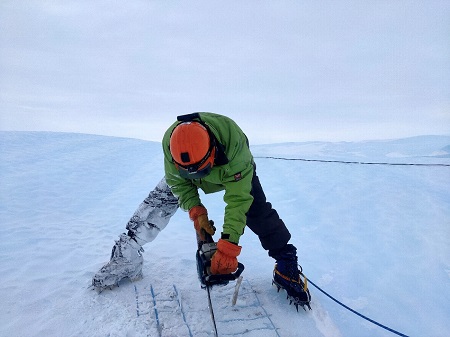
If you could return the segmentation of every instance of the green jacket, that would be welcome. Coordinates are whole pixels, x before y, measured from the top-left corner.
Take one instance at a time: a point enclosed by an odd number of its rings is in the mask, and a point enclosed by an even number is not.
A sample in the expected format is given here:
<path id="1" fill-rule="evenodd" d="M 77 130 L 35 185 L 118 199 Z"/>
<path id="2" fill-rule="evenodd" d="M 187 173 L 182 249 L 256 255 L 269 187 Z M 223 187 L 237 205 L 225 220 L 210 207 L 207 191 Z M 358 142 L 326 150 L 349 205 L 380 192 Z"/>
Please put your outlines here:
<path id="1" fill-rule="evenodd" d="M 171 133 L 179 121 L 172 124 L 166 132 L 162 142 L 164 157 L 165 178 L 174 195 L 178 198 L 180 207 L 188 211 L 193 207 L 201 204 L 198 188 L 202 189 L 207 194 L 225 190 L 224 199 L 226 204 L 222 234 L 229 235 L 228 240 L 237 244 L 246 224 L 246 215 L 253 201 L 251 193 L 251 185 L 254 169 L 253 157 L 249 148 L 247 137 L 235 122 L 228 117 L 212 113 L 200 112 L 200 119 L 207 124 L 219 143 L 223 146 L 228 163 L 221 165 L 214 165 L 209 175 L 201 179 L 185 179 L 180 176 L 173 162 L 169 147 Z"/>

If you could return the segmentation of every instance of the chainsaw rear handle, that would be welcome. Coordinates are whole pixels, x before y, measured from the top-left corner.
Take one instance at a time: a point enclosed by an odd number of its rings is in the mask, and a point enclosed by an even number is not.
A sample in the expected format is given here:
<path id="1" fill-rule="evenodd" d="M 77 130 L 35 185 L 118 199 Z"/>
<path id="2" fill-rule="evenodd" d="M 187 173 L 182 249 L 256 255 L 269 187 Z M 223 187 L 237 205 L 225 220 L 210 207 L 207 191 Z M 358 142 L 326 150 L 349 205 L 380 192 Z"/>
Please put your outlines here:
<path id="1" fill-rule="evenodd" d="M 227 274 L 214 274 L 208 275 L 205 277 L 205 281 L 208 282 L 215 283 L 213 282 L 228 281 L 232 281 L 237 279 L 241 275 L 245 268 L 243 264 L 239 262 L 238 261 L 238 266 L 237 270 L 233 273 Z M 207 267 L 210 267 L 212 261 L 208 261 L 206 264 Z"/>

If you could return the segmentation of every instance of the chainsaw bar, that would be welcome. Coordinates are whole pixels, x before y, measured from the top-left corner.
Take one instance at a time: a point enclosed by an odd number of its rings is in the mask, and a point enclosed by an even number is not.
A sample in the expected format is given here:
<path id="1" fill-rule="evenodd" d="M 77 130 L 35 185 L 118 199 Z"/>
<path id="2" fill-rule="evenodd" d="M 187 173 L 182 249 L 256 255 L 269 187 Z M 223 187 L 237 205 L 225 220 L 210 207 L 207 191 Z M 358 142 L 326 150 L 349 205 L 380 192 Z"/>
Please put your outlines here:
<path id="1" fill-rule="evenodd" d="M 213 239 L 211 235 L 202 230 L 203 239 L 197 234 L 198 249 L 196 255 L 198 277 L 201 284 L 201 287 L 207 291 L 208 305 L 214 330 L 215 337 L 218 337 L 217 327 L 214 314 L 211 297 L 211 290 L 213 286 L 219 286 L 227 285 L 231 281 L 238 279 L 244 270 L 244 265 L 238 262 L 238 268 L 234 273 L 219 275 L 211 274 L 210 269 L 211 263 L 211 259 L 217 249 L 217 244 Z M 214 222 L 210 221 L 212 226 Z"/>

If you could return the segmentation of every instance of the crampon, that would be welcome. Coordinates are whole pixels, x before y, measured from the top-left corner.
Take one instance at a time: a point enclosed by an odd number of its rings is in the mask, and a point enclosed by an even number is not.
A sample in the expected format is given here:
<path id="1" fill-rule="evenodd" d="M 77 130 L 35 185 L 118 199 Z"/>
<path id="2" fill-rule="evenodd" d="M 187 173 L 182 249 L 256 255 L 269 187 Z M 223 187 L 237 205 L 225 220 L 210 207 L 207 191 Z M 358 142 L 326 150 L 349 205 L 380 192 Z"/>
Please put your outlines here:
<path id="1" fill-rule="evenodd" d="M 298 267 L 300 268 L 298 278 L 294 279 L 280 273 L 277 269 L 277 265 L 275 265 L 272 284 L 276 286 L 278 292 L 282 289 L 286 290 L 287 296 L 287 300 L 290 300 L 290 305 L 294 304 L 298 312 L 299 306 L 300 306 L 306 311 L 306 307 L 311 310 L 310 302 L 311 298 L 308 288 L 308 283 L 307 279 L 302 272 L 301 266 Z"/>

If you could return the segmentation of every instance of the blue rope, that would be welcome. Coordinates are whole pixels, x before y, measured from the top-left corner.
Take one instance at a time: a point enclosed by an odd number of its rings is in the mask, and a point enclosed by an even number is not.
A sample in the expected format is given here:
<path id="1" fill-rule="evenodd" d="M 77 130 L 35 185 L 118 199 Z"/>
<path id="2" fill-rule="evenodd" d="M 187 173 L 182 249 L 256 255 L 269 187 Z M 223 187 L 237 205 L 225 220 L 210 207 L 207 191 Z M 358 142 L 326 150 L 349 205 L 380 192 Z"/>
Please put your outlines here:
<path id="1" fill-rule="evenodd" d="M 450 167 L 450 164 L 436 163 L 428 163 L 430 164 L 422 163 L 399 163 L 377 162 L 366 162 L 354 161 L 332 160 L 306 159 L 302 158 L 287 158 L 283 157 L 263 156 L 254 156 L 255 159 L 272 159 L 276 160 L 297 161 L 309 162 L 330 163 L 348 164 L 371 165 L 376 165 L 399 166 L 408 166 L 443 167 Z"/>
<path id="2" fill-rule="evenodd" d="M 375 321 L 363 315 L 349 307 L 333 297 L 323 290 L 313 282 L 309 279 L 306 280 L 310 283 L 320 291 L 334 301 L 348 310 L 368 321 L 382 328 L 400 336 L 405 337 L 410 337 L 390 328 Z"/>

